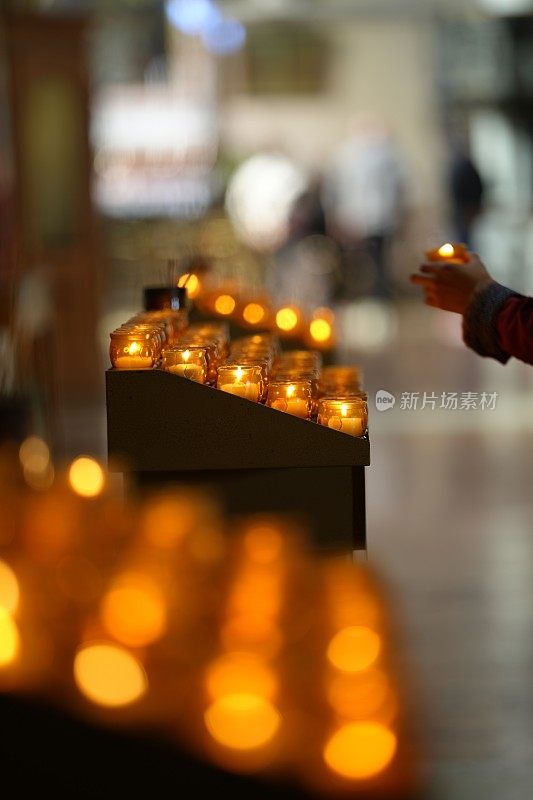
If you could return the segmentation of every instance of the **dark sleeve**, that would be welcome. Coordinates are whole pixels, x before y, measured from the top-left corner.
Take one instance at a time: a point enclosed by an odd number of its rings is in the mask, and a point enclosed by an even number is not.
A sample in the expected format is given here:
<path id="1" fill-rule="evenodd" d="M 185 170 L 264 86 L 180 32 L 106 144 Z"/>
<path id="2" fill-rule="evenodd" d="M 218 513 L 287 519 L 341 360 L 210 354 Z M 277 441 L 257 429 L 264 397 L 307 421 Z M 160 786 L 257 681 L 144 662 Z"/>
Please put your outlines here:
<path id="1" fill-rule="evenodd" d="M 516 358 L 533 365 L 533 298 L 516 295 L 510 297 L 501 308 L 497 317 L 496 324 L 500 345 L 503 351 Z"/>
<path id="2" fill-rule="evenodd" d="M 493 282 L 475 296 L 463 316 L 463 338 L 466 345 L 482 356 L 493 358 L 505 364 L 514 353 L 508 347 L 509 342 L 505 340 L 506 348 L 500 339 L 499 320 L 500 314 L 510 300 L 521 297 L 511 290 L 497 283 Z"/>

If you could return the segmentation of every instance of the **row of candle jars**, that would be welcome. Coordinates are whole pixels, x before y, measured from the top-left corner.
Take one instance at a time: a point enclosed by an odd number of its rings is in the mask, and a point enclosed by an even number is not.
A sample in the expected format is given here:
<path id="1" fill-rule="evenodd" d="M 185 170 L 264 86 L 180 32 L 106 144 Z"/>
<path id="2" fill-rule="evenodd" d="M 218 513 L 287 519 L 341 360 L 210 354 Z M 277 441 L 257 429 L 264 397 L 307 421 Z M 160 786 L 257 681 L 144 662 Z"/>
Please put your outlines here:
<path id="1" fill-rule="evenodd" d="M 185 309 L 176 310 L 166 309 L 161 310 L 141 312 L 130 319 L 110 334 L 110 358 L 112 366 L 116 369 L 149 369 L 154 367 L 158 362 L 164 349 L 172 345 L 186 327 L 188 323 L 187 313 Z"/>

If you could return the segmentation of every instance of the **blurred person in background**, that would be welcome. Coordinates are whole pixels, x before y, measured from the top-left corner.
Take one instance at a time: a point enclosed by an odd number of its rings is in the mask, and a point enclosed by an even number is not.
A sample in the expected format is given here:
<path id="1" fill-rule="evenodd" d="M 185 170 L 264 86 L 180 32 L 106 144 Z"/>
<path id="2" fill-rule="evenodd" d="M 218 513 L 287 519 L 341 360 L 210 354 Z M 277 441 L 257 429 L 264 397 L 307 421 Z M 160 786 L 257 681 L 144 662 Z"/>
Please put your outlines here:
<path id="1" fill-rule="evenodd" d="M 448 184 L 453 224 L 455 232 L 454 240 L 472 246 L 472 229 L 475 221 L 483 209 L 484 184 L 481 177 L 474 163 L 464 147 L 455 146 L 451 160 Z"/>
<path id="2" fill-rule="evenodd" d="M 481 356 L 493 358 L 504 364 L 512 357 L 533 365 L 533 298 L 524 296 L 496 282 L 491 276 L 477 255 L 469 252 L 469 261 L 464 264 L 448 264 L 440 262 L 425 262 L 420 267 L 420 272 L 411 275 L 411 281 L 423 287 L 427 305 L 461 314 L 463 318 L 463 337 L 465 344 Z"/>
<path id="3" fill-rule="evenodd" d="M 384 298 L 391 294 L 388 264 L 390 244 L 401 226 L 404 214 L 405 173 L 401 158 L 386 127 L 378 120 L 366 118 L 356 122 L 348 139 L 340 144 L 326 172 L 324 183 L 324 200 L 329 230 L 343 248 L 344 254 L 344 289 L 349 298 L 355 294 L 354 288 L 361 276 L 356 273 L 367 265 L 373 273 L 371 277 L 372 293 Z"/>
<path id="4" fill-rule="evenodd" d="M 326 235 L 326 220 L 319 185 L 313 185 L 296 198 L 289 213 L 287 240 L 274 256 L 273 266 L 267 278 L 267 287 L 278 303 L 295 302 L 303 308 L 310 309 L 330 304 L 339 276 L 339 250 L 334 241 Z"/>

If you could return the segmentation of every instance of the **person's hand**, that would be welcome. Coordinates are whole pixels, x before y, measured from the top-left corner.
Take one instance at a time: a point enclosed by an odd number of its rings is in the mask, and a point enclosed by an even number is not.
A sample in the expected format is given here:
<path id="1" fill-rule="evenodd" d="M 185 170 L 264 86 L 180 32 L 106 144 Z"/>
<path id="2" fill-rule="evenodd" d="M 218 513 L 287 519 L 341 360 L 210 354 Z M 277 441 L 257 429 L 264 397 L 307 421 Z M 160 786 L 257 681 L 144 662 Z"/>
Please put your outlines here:
<path id="1" fill-rule="evenodd" d="M 478 256 L 472 253 L 468 253 L 469 259 L 467 263 L 461 264 L 451 264 L 444 262 L 435 262 L 429 261 L 421 264 L 419 273 L 415 273 L 410 276 L 411 282 L 423 287 L 425 295 L 425 301 L 427 305 L 460 314 L 464 314 L 473 297 L 480 291 L 493 282 L 493 280 Z"/>

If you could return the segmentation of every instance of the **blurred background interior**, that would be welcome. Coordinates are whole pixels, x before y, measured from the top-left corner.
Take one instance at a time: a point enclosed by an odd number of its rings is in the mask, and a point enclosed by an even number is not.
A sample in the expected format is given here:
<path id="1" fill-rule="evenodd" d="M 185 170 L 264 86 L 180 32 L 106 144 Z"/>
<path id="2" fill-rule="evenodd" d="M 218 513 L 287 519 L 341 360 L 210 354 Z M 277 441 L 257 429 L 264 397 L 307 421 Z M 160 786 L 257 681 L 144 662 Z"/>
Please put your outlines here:
<path id="1" fill-rule="evenodd" d="M 417 700 L 416 713 L 432 797 L 447 798 L 526 798 L 533 780 L 533 508 L 530 489 L 533 472 L 533 371 L 521 363 L 487 363 L 462 347 L 459 317 L 426 308 L 407 280 L 428 247 L 463 240 L 479 253 L 496 279 L 526 294 L 533 292 L 533 2 L 527 0 L 112 0 L 6 0 L 0 22 L 0 384 L 4 398 L 25 398 L 33 431 L 47 438 L 60 459 L 83 452 L 105 457 L 104 374 L 110 330 L 140 308 L 143 285 L 168 281 L 207 263 L 216 279 L 270 292 L 278 303 L 333 307 L 337 321 L 337 358 L 363 364 L 369 394 L 384 388 L 398 397 L 394 410 L 370 415 L 373 463 L 368 472 L 369 553 L 394 590 L 406 667 Z M 401 392 L 497 392 L 495 410 L 401 409 Z M 6 401 L 4 425 L 17 426 Z"/>

